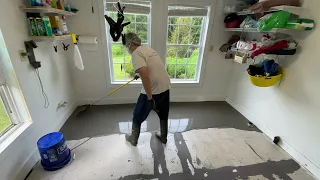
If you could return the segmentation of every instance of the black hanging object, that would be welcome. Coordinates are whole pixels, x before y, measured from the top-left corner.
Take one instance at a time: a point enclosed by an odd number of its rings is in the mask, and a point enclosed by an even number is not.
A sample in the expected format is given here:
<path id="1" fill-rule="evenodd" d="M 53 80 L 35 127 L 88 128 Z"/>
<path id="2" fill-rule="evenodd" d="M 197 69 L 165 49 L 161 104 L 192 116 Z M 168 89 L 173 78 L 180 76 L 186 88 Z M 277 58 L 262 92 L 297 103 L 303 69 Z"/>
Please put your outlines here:
<path id="1" fill-rule="evenodd" d="M 118 18 L 116 23 L 110 16 L 105 15 L 105 19 L 106 19 L 110 27 L 110 34 L 112 37 L 114 42 L 116 42 L 121 38 L 119 37 L 123 36 L 122 34 L 124 27 L 130 24 L 131 24 L 131 22 L 127 22 L 123 24 L 122 24 L 124 20 L 124 14 L 125 6 L 121 7 L 121 5 L 118 1 Z"/>
<path id="2" fill-rule="evenodd" d="M 93 4 L 93 0 L 91 0 L 92 8 L 92 13 L 94 14 L 95 13 Z"/>
<path id="3" fill-rule="evenodd" d="M 41 67 L 41 62 L 36 61 L 33 48 L 34 49 L 38 47 L 36 43 L 33 40 L 29 41 L 25 41 L 24 43 L 26 48 L 26 52 L 20 54 L 23 56 L 27 56 L 29 59 L 29 61 L 31 65 L 34 69 L 37 69 Z"/>
<path id="4" fill-rule="evenodd" d="M 272 141 L 276 144 L 278 144 L 280 140 L 280 138 L 281 137 L 277 136 L 273 138 L 275 139 Z"/>
<path id="5" fill-rule="evenodd" d="M 69 43 L 67 46 L 62 42 L 64 51 L 67 51 L 70 45 Z"/>
<path id="6" fill-rule="evenodd" d="M 126 45 L 126 35 L 124 34 L 122 34 L 122 41 L 123 45 Z"/>
<path id="7" fill-rule="evenodd" d="M 57 51 L 58 53 L 58 47 L 57 46 L 53 46 L 56 53 Z"/>

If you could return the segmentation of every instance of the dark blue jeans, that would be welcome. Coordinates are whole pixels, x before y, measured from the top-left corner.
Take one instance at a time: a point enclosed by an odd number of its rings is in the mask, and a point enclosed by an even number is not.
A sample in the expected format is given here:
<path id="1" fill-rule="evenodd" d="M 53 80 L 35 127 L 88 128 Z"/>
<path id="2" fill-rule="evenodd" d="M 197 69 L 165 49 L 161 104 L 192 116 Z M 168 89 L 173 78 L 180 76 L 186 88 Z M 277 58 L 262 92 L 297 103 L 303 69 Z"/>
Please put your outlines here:
<path id="1" fill-rule="evenodd" d="M 154 102 L 148 100 L 147 95 L 144 94 L 140 94 L 139 98 L 135 107 L 133 115 L 133 123 L 140 125 L 146 120 L 150 113 L 154 108 L 154 103 L 155 101 L 155 106 L 156 112 L 161 120 L 168 120 L 169 110 L 170 98 L 170 94 L 169 90 L 168 90 L 160 94 L 154 95 L 153 94 L 153 98 Z"/>

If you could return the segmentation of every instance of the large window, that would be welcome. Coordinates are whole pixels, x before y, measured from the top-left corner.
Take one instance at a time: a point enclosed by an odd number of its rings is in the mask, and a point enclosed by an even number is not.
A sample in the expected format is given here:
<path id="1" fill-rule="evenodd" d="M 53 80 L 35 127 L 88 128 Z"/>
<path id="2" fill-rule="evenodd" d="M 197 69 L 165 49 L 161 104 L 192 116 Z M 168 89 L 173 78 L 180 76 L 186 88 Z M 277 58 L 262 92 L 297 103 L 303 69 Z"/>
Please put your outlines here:
<path id="1" fill-rule="evenodd" d="M 118 42 L 114 42 L 108 33 L 108 42 L 110 49 L 109 48 L 110 59 L 110 63 L 112 66 L 111 70 L 112 78 L 112 82 L 123 81 L 127 81 L 132 79 L 135 74 L 135 72 L 132 64 L 131 57 L 122 43 L 121 38 Z M 149 33 L 148 29 L 150 28 L 149 24 L 149 12 L 151 11 L 144 8 L 146 6 L 150 6 L 150 3 L 145 3 L 141 4 L 143 2 L 138 3 L 136 4 L 131 3 L 126 5 L 126 11 L 125 18 L 124 22 L 130 22 L 132 23 L 124 28 L 124 33 L 133 32 L 138 34 L 142 41 L 142 45 L 149 46 Z M 111 17 L 116 21 L 117 19 L 117 13 L 114 11 L 116 10 L 112 3 L 108 6 L 107 2 L 107 14 Z"/>
<path id="2" fill-rule="evenodd" d="M 131 24 L 124 29 L 124 33 L 131 32 L 135 32 L 141 37 L 143 44 L 156 50 L 162 58 L 172 82 L 193 83 L 198 83 L 200 76 L 206 38 L 206 34 L 208 26 L 208 13 L 209 5 L 203 2 L 198 4 L 190 0 L 187 2 L 181 1 L 181 4 L 170 4 L 170 0 L 168 0 L 169 4 L 158 1 L 153 1 L 153 5 L 157 5 L 160 7 L 153 7 L 151 13 L 151 5 L 149 0 L 122 0 L 121 3 L 126 6 L 125 13 L 125 22 L 131 21 Z M 111 78 L 111 82 L 118 82 L 131 80 L 135 73 L 130 56 L 121 41 L 117 42 L 113 42 L 109 32 L 109 26 L 107 32 Z M 117 13 L 116 0 L 111 0 L 107 2 L 107 9 L 106 13 L 114 19 L 117 20 Z M 168 15 L 163 13 L 163 8 L 168 8 Z M 152 38 L 152 46 L 151 43 L 151 36 Z"/>
<path id="3" fill-rule="evenodd" d="M 198 75 L 200 70 L 199 65 L 202 58 L 201 53 L 205 42 L 202 41 L 204 25 L 205 24 L 207 9 L 185 7 L 179 6 L 169 6 L 168 28 L 167 37 L 167 50 L 166 63 L 167 71 L 169 75 L 172 79 L 183 80 L 191 80 L 193 81 L 198 79 Z"/>

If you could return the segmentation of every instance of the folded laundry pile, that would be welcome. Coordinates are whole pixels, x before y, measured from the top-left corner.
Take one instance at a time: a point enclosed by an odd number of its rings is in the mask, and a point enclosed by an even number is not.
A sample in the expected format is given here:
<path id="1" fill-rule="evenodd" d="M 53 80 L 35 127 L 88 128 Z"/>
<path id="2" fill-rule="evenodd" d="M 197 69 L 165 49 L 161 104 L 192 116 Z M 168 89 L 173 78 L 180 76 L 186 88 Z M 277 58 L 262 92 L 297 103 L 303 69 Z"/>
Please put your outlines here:
<path id="1" fill-rule="evenodd" d="M 232 45 L 231 50 L 232 48 L 245 51 L 250 54 L 252 54 L 250 56 L 252 59 L 257 56 L 261 54 L 265 54 L 286 55 L 293 55 L 296 53 L 296 49 L 298 45 L 298 43 L 290 37 L 286 37 L 282 38 L 277 37 L 268 35 L 264 35 L 261 42 L 257 41 L 247 41 L 241 40 L 236 43 Z"/>
<path id="2" fill-rule="evenodd" d="M 275 76 L 279 74 L 279 64 L 278 64 L 273 60 L 269 60 L 267 59 L 255 65 L 250 65 L 248 69 L 247 68 L 248 73 L 252 76 Z"/>

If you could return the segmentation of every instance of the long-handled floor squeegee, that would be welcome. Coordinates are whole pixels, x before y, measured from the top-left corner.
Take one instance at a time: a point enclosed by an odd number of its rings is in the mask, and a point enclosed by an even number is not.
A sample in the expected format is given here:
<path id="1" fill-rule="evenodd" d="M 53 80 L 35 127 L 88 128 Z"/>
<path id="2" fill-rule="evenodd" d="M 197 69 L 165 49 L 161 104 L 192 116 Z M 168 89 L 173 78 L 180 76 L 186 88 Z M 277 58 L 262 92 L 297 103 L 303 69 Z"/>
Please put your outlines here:
<path id="1" fill-rule="evenodd" d="M 95 102 L 91 104 L 85 105 L 83 105 L 81 110 L 80 110 L 78 114 L 85 112 L 86 110 L 92 106 L 97 104 L 97 103 L 110 96 L 116 92 L 120 90 L 128 85 L 135 80 L 138 80 L 139 78 L 139 76 L 135 76 L 134 78 L 125 84 L 122 85 L 116 89 L 112 91 L 105 96 Z"/>

